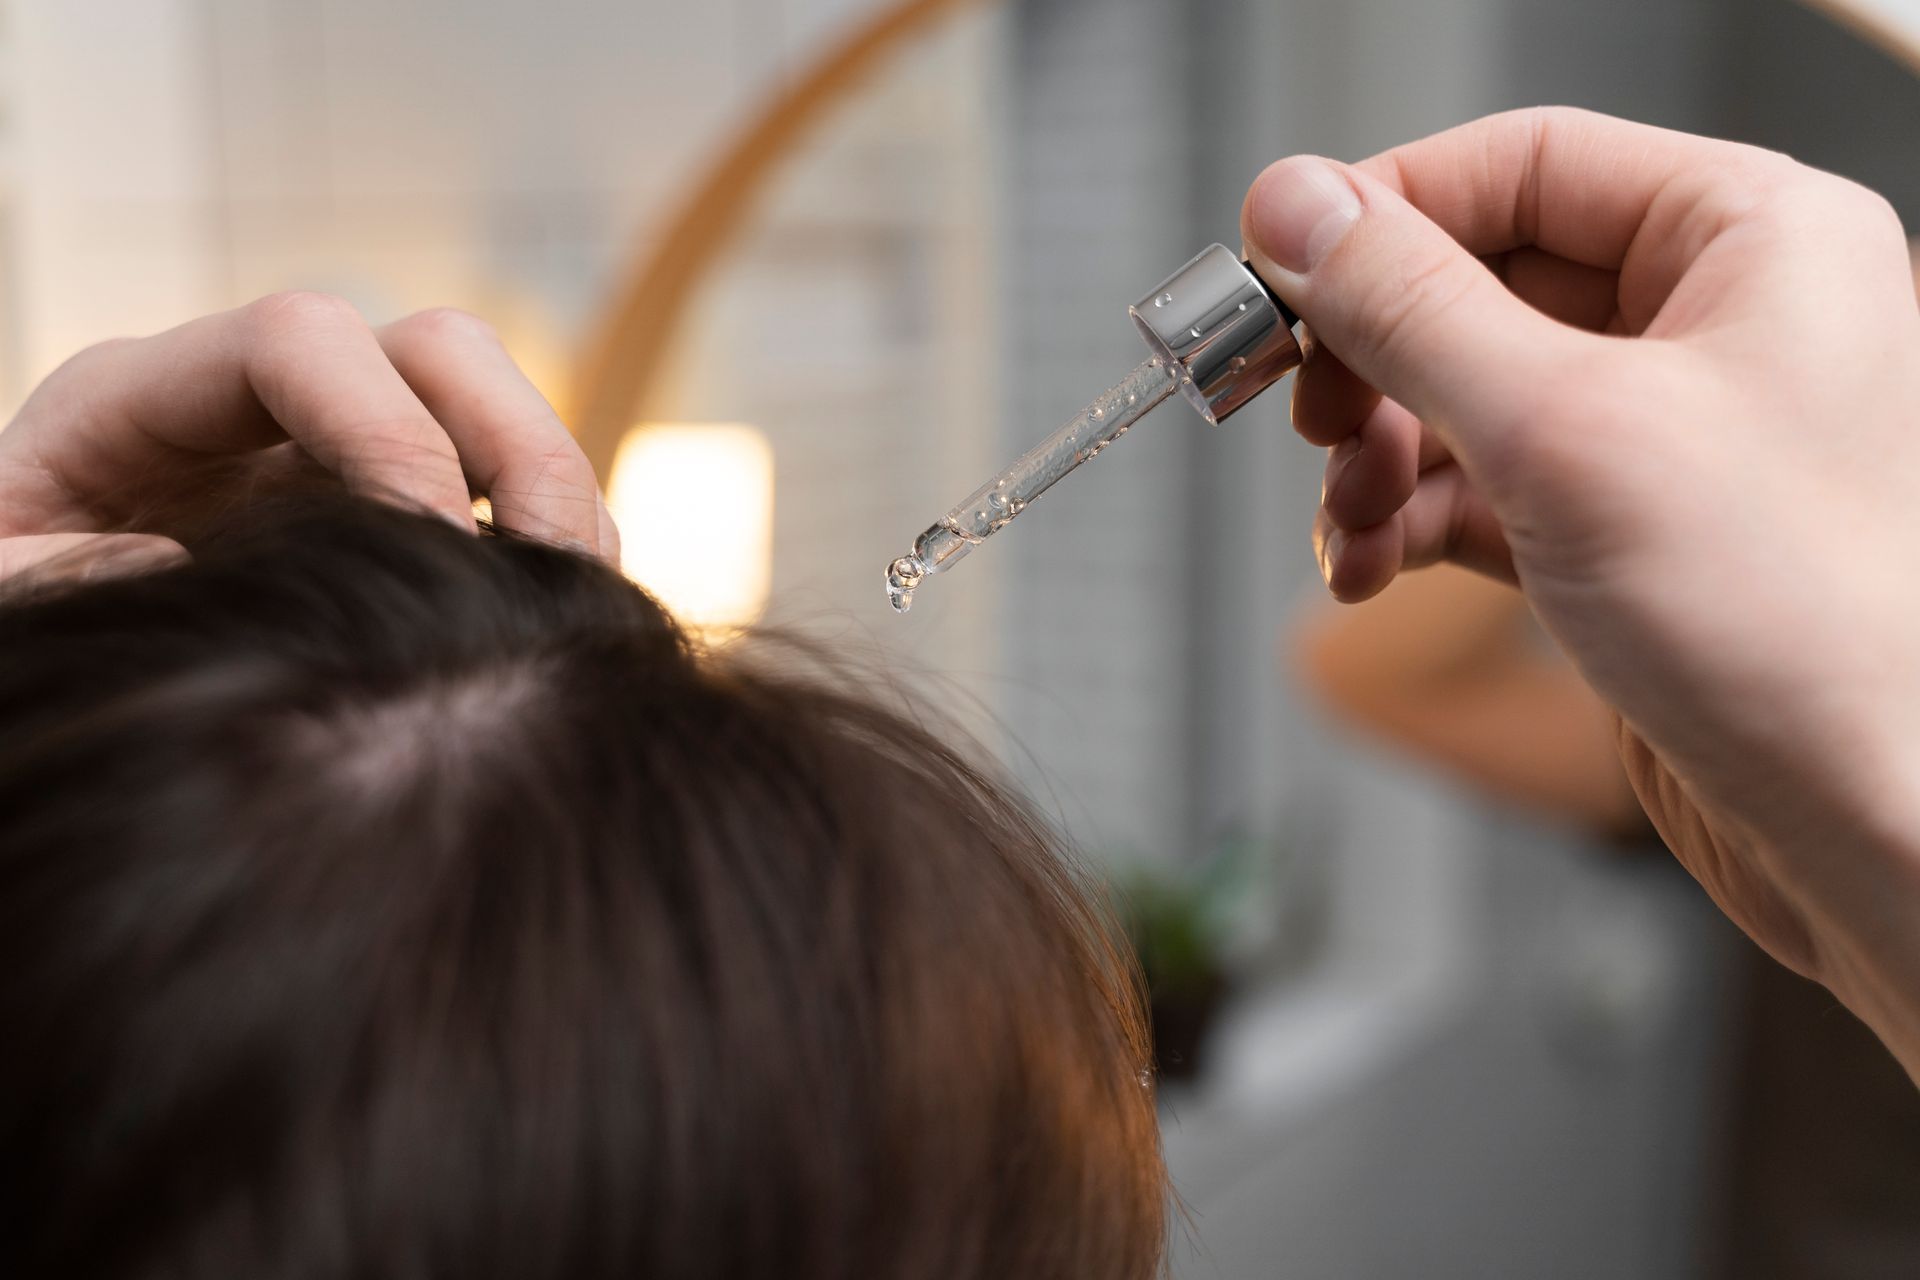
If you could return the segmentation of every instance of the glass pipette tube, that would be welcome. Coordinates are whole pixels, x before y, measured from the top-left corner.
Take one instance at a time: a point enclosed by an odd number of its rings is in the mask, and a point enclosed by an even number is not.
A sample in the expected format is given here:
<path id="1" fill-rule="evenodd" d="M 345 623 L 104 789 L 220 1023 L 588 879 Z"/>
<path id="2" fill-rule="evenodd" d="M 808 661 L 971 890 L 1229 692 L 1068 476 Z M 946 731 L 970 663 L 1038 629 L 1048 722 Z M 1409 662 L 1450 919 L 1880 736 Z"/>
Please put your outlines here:
<path id="1" fill-rule="evenodd" d="M 911 606 L 914 592 L 928 576 L 945 571 L 1018 516 L 1028 505 L 1063 477 L 1095 457 L 1149 411 L 1173 394 L 1185 372 L 1180 366 L 1157 355 L 1135 368 L 1118 385 L 1096 398 L 1074 417 L 916 538 L 911 552 L 887 566 L 888 599 L 897 612 L 905 613 Z"/>
<path id="2" fill-rule="evenodd" d="M 1128 311 L 1154 356 L 918 537 L 909 554 L 891 562 L 886 572 L 889 600 L 897 613 L 909 610 L 915 590 L 931 575 L 943 572 L 1008 523 L 1061 478 L 1095 456 L 1155 406 L 1178 390 L 1207 423 L 1223 421 L 1302 362 L 1302 351 L 1292 329 L 1297 320 L 1244 261 L 1221 244 L 1203 250 Z"/>

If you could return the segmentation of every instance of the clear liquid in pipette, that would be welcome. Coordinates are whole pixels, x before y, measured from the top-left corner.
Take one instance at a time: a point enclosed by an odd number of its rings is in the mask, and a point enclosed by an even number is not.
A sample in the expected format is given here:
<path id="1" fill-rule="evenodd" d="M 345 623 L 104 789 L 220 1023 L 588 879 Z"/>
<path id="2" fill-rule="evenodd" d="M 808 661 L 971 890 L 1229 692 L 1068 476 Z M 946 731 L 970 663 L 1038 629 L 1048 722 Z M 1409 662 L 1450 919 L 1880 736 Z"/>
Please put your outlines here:
<path id="1" fill-rule="evenodd" d="M 888 599 L 897 613 L 910 610 L 915 591 L 930 575 L 943 572 L 1017 517 L 1033 500 L 1074 469 L 1091 460 L 1176 389 L 1182 370 L 1156 356 L 1137 367 L 1115 387 L 1098 397 L 1076 416 L 918 537 L 910 553 L 892 562 L 887 569 Z"/>

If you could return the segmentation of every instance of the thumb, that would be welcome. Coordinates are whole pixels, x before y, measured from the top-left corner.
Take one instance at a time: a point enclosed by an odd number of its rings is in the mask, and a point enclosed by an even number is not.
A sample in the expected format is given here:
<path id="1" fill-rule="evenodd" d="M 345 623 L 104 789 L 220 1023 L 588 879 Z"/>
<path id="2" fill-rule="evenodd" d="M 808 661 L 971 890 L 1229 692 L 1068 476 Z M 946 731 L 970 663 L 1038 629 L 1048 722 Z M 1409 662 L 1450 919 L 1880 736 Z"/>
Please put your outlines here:
<path id="1" fill-rule="evenodd" d="M 1271 165 L 1250 188 L 1243 211 L 1243 235 L 1253 266 L 1283 300 L 1306 320 L 1318 342 L 1375 389 L 1400 403 L 1436 429 L 1469 465 L 1477 451 L 1497 445 L 1496 436 L 1528 428 L 1542 385 L 1553 385 L 1579 336 L 1516 298 L 1485 266 L 1396 192 L 1352 168 L 1314 157 L 1296 157 Z"/>

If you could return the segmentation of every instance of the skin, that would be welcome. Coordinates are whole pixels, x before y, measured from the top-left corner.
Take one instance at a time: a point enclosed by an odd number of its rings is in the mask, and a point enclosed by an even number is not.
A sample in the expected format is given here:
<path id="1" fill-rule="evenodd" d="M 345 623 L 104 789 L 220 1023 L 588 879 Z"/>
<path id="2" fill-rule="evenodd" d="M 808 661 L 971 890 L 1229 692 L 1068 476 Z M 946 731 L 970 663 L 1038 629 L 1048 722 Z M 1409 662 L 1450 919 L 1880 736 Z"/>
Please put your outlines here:
<path id="1" fill-rule="evenodd" d="M 72 357 L 40 385 L 0 437 L 0 577 L 26 570 L 82 575 L 140 569 L 187 555 L 180 541 L 206 511 L 318 466 L 354 489 L 441 515 L 462 528 L 473 529 L 472 500 L 485 495 L 499 525 L 618 561 L 618 536 L 589 464 L 562 422 L 480 319 L 452 309 L 428 310 L 375 329 L 338 297 L 284 292 L 147 338 L 106 341 Z"/>
<path id="2" fill-rule="evenodd" d="M 1920 662 L 1920 506 L 1910 494 L 1920 470 L 1920 326 L 1899 219 L 1877 195 L 1772 153 L 1556 108 L 1493 117 L 1351 166 L 1304 156 L 1275 164 L 1249 190 L 1242 231 L 1257 268 L 1315 335 L 1294 404 L 1300 434 L 1333 450 L 1316 544 L 1331 591 L 1345 601 L 1371 597 L 1406 568 L 1450 560 L 1514 584 L 1618 719 L 1617 743 L 1633 789 L 1669 846 L 1728 914 L 1779 961 L 1825 984 L 1886 1041 L 1912 1074 L 1920 1070 Z"/>
<path id="3" fill-rule="evenodd" d="M 1344 719 L 1445 770 L 1476 789 L 1547 816 L 1573 823 L 1606 840 L 1639 836 L 1648 821 L 1622 769 L 1613 714 L 1559 654 L 1540 641 L 1525 599 L 1502 583 L 1445 564 L 1398 576 L 1388 589 L 1359 604 L 1308 611 L 1289 636 L 1294 668 L 1303 683 Z M 1920 294 L 1920 242 L 1909 242 L 1916 292 Z"/>
<path id="4" fill-rule="evenodd" d="M 1606 840 L 1644 834 L 1647 817 L 1621 769 L 1614 716 L 1560 654 L 1542 643 L 1523 597 L 1503 583 L 1445 564 L 1403 575 L 1366 603 L 1311 609 L 1288 635 L 1293 665 L 1304 684 L 1344 719 L 1448 772 L 1473 788 L 1577 825 Z M 1909 242 L 1916 294 L 1920 294 L 1920 242 Z"/>

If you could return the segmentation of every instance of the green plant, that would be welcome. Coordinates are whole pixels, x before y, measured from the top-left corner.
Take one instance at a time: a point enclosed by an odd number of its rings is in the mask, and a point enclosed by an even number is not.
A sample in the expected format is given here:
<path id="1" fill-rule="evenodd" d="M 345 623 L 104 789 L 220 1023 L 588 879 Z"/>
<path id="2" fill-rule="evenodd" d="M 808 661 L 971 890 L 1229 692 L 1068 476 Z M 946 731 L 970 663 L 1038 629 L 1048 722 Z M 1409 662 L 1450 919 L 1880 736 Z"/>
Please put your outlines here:
<path id="1" fill-rule="evenodd" d="M 1164 1077 L 1188 1077 L 1197 1070 L 1199 1050 L 1219 1004 L 1229 989 L 1230 960 L 1237 923 L 1249 898 L 1248 888 L 1265 847 L 1250 839 L 1236 835 L 1223 840 L 1198 861 L 1176 864 L 1135 862 L 1114 879 L 1121 918 L 1147 983 L 1158 1065 Z"/>
<path id="2" fill-rule="evenodd" d="M 1159 994 L 1198 988 L 1217 979 L 1221 970 L 1219 941 L 1204 897 L 1179 880 L 1154 872 L 1135 872 L 1120 890 L 1127 932 L 1151 989 Z"/>

